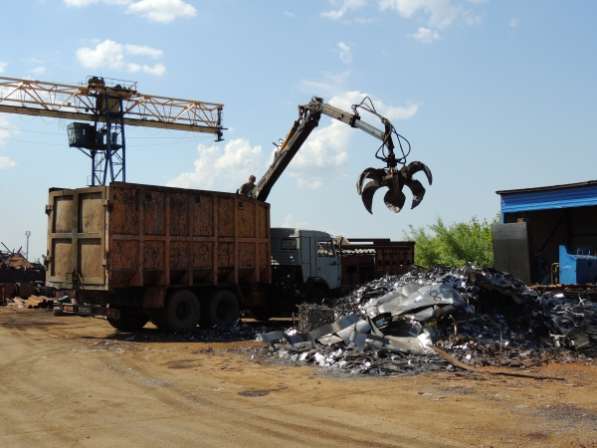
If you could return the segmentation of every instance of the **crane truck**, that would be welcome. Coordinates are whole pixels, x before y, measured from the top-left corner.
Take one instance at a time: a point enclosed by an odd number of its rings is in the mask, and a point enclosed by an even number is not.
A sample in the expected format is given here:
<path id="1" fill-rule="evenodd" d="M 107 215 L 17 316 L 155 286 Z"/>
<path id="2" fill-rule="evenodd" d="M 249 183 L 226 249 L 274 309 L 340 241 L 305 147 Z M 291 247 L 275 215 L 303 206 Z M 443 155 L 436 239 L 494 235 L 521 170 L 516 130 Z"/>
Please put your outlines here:
<path id="1" fill-rule="evenodd" d="M 198 325 L 226 328 L 235 324 L 244 310 L 259 316 L 266 316 L 287 304 L 341 290 L 342 284 L 368 280 L 367 276 L 395 272 L 413 263 L 413 243 L 393 244 L 386 240 L 374 240 L 369 247 L 353 248 L 357 257 L 349 258 L 345 242 L 332 240 L 329 233 L 270 228 L 270 206 L 266 201 L 272 188 L 324 114 L 365 132 L 381 141 L 375 156 L 387 165 L 382 168 L 366 168 L 358 179 L 357 189 L 367 210 L 371 212 L 373 195 L 379 188 L 388 187 L 383 201 L 394 212 L 400 211 L 405 203 L 404 186 L 413 192 L 412 208 L 418 206 L 425 193 L 424 186 L 413 176 L 421 170 L 432 183 L 431 170 L 419 161 L 406 164 L 411 145 L 395 129 L 388 119 L 379 114 L 368 97 L 349 112 L 327 104 L 320 98 L 313 98 L 308 104 L 299 106 L 299 116 L 278 149 L 271 165 L 249 195 L 114 182 L 109 185 L 75 189 L 51 188 L 47 207 L 48 223 L 47 285 L 58 289 L 74 291 L 74 300 L 60 305 L 59 311 L 104 315 L 115 328 L 125 331 L 139 330 L 150 320 L 159 327 L 174 331 L 190 330 Z M 364 111 L 380 118 L 383 130 L 362 120 L 360 113 Z M 355 261 L 368 254 L 373 263 L 360 263 Z"/>

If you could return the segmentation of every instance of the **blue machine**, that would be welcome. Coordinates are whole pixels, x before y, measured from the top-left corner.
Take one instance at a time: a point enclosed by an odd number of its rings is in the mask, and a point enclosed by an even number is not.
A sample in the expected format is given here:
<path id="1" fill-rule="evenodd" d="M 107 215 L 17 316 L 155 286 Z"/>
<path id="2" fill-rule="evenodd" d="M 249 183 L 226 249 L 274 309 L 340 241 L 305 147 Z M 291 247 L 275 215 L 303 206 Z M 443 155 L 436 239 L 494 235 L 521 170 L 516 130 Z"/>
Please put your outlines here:
<path id="1" fill-rule="evenodd" d="M 580 284 L 597 283 L 597 255 L 577 253 L 578 254 L 570 254 L 565 245 L 559 245 L 559 280 L 561 284 L 569 285 Z"/>

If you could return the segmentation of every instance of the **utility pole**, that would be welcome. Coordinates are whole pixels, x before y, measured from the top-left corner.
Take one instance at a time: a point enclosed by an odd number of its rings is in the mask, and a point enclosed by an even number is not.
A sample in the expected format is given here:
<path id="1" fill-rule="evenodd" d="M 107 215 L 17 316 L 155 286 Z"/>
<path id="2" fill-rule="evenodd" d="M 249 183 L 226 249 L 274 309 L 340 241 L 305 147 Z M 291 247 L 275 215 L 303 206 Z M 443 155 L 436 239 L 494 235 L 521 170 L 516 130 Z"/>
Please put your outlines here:
<path id="1" fill-rule="evenodd" d="M 28 261 L 29 259 L 29 240 L 31 235 L 31 231 L 27 230 L 26 232 L 25 230 L 26 242 L 26 254 L 25 256 Z"/>

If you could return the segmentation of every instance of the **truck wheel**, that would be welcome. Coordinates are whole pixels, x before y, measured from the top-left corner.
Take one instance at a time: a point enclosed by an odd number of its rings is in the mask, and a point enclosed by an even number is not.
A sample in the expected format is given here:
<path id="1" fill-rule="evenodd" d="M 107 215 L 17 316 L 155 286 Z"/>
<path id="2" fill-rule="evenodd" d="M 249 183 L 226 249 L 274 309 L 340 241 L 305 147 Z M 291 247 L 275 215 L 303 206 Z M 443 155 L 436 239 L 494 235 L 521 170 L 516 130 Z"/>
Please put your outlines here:
<path id="1" fill-rule="evenodd" d="M 140 311 L 130 309 L 123 308 L 119 309 L 120 313 L 120 319 L 115 319 L 111 317 L 108 317 L 108 322 L 115 328 L 120 331 L 127 332 L 133 332 L 141 330 L 149 320 L 146 314 Z"/>
<path id="2" fill-rule="evenodd" d="M 229 329 L 235 326 L 238 322 L 240 318 L 240 307 L 238 299 L 232 291 L 222 290 L 216 292 L 211 298 L 209 302 L 209 315 L 210 323 L 217 328 L 222 329 Z"/>
<path id="3" fill-rule="evenodd" d="M 167 302 L 165 312 L 165 322 L 168 328 L 173 331 L 189 331 L 195 328 L 199 322 L 200 318 L 200 308 L 197 296 L 192 292 L 188 290 L 179 290 L 171 295 Z"/>

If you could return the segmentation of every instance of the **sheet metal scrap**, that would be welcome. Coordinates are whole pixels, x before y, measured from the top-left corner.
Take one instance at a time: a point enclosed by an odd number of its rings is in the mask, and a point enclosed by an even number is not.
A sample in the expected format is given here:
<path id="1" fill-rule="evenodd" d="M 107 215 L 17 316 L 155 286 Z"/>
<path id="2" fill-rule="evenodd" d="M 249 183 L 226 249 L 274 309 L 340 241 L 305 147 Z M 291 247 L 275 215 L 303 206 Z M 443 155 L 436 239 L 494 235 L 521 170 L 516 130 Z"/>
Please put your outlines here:
<path id="1" fill-rule="evenodd" d="M 436 346 L 468 365 L 527 367 L 555 357 L 597 354 L 597 304 L 552 293 L 540 295 L 510 275 L 490 269 L 449 269 L 437 267 L 430 270 L 415 269 L 402 276 L 388 276 L 375 280 L 327 306 L 305 305 L 301 306 L 300 330 L 292 329 L 260 335 L 261 339 L 269 344 L 268 351 L 271 356 L 297 363 L 308 363 L 358 374 L 366 373 L 379 375 L 428 371 L 453 367 L 446 360 L 435 355 Z"/>

